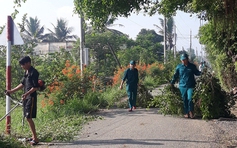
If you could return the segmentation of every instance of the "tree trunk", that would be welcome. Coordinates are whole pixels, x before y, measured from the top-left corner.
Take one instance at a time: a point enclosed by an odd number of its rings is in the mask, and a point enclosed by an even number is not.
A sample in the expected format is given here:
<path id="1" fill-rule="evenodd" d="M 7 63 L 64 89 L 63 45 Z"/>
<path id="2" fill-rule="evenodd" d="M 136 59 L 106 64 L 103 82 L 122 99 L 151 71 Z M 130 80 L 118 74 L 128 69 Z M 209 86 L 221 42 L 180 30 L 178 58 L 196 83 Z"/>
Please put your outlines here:
<path id="1" fill-rule="evenodd" d="M 114 51 L 112 45 L 111 47 L 110 43 L 107 42 L 109 48 L 111 52 L 114 57 L 114 59 L 115 59 L 117 63 L 121 70 L 122 68 L 122 67 Z"/>

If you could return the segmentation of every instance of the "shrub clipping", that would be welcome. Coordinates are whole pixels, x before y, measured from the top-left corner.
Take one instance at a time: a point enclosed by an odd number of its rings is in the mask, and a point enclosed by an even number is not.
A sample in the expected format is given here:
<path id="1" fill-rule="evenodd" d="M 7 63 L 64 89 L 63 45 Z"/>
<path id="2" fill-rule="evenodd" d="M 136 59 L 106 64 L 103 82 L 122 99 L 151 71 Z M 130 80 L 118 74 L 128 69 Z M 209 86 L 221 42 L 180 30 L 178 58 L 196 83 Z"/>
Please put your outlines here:
<path id="1" fill-rule="evenodd" d="M 204 71 L 204 72 L 201 76 L 196 79 L 197 83 L 194 92 L 193 100 L 195 104 L 195 108 L 196 114 L 201 115 L 203 119 L 210 119 L 223 117 L 230 118 L 228 117 L 233 117 L 230 110 L 235 104 L 235 98 L 231 95 L 232 94 L 227 92 L 222 89 L 218 79 L 214 77 L 214 75 L 207 71 Z"/>
<path id="2" fill-rule="evenodd" d="M 159 112 L 165 115 L 169 114 L 174 115 L 179 115 L 183 113 L 183 103 L 182 101 L 180 92 L 178 88 L 176 87 L 172 88 L 171 85 L 167 84 L 161 91 L 161 94 L 153 98 L 152 101 L 149 102 L 149 107 L 157 107 L 159 108 Z"/>
<path id="3" fill-rule="evenodd" d="M 193 100 L 194 104 L 194 115 L 199 116 L 203 119 L 213 119 L 222 117 L 226 118 L 235 117 L 231 113 L 230 109 L 235 105 L 235 99 L 232 95 L 232 94 L 227 92 L 222 89 L 220 85 L 219 80 L 214 77 L 210 72 L 205 71 L 201 76 L 196 78 L 196 82 L 197 82 L 196 86 L 194 90 Z M 169 114 L 174 115 L 179 115 L 183 114 L 183 103 L 179 89 L 176 87 L 172 89 L 170 85 L 166 85 L 162 91 L 161 95 L 156 96 L 149 104 L 150 107 L 157 107 L 160 109 L 159 112 L 165 115 Z"/>

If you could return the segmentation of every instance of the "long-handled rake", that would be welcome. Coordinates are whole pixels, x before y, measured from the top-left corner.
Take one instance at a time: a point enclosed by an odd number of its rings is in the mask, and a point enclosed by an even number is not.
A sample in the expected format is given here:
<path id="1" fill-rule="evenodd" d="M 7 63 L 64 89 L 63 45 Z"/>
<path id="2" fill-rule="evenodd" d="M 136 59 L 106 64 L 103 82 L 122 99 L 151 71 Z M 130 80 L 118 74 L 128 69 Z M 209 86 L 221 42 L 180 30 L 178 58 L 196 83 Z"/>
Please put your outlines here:
<path id="1" fill-rule="evenodd" d="M 14 104 L 16 104 L 13 108 L 0 119 L 0 122 L 8 115 L 19 106 L 23 106 L 22 101 L 20 101 L 17 99 L 13 97 L 9 94 L 6 93 L 6 90 L 5 92 L 6 96 L 7 94 L 11 100 Z M 22 128 L 24 125 L 24 114 L 23 116 L 22 123 Z"/>
<path id="2" fill-rule="evenodd" d="M 13 97 L 8 93 L 7 92 L 5 89 L 5 94 L 10 98 L 12 102 L 16 104 L 13 108 L 0 119 L 0 122 L 8 115 L 19 106 L 22 106 L 23 108 L 23 104 L 22 101 L 18 100 L 18 99 Z M 45 81 L 44 81 L 40 79 L 38 81 L 39 86 L 38 90 L 40 91 L 44 91 L 42 90 L 46 89 Z M 24 112 L 23 110 L 22 123 L 22 130 L 23 132 L 24 123 L 25 115 L 24 117 Z"/>

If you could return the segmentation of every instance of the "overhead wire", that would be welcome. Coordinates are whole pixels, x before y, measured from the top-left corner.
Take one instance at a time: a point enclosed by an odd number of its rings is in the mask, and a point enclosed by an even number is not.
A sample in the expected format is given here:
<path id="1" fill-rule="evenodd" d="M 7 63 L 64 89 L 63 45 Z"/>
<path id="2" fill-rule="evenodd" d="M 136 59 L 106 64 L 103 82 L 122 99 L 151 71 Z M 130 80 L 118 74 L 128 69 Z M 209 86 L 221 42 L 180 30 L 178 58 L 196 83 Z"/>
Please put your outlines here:
<path id="1" fill-rule="evenodd" d="M 187 44 L 188 41 L 188 46 L 191 46 L 189 45 L 190 43 L 190 35 L 186 35 L 189 37 L 185 37 L 181 32 L 177 26 L 176 27 L 178 31 L 181 35 L 183 37 L 177 37 L 178 39 L 186 41 L 185 43 Z M 176 15 L 182 20 L 183 24 L 184 24 L 188 27 L 186 28 L 190 28 L 190 27 L 184 20 L 180 15 Z M 191 36 L 192 39 L 196 39 L 195 36 Z M 178 22 L 177 20 L 177 22 L 179 25 L 180 26 L 181 26 Z"/>
<path id="2" fill-rule="evenodd" d="M 177 26 L 176 27 L 177 31 L 178 29 L 178 35 L 181 35 L 181 37 L 179 36 L 176 37 L 180 40 L 186 41 L 181 44 L 184 44 L 185 46 L 189 46 L 190 41 L 189 38 L 190 40 L 190 35 L 184 34 L 183 35 Z M 129 21 L 143 28 L 147 28 L 134 21 L 128 18 L 127 18 Z M 182 20 L 183 22 L 183 19 L 179 16 Z M 187 25 L 186 22 L 185 24 Z M 191 37 L 194 38 L 196 37 Z"/>
<path id="3" fill-rule="evenodd" d="M 128 20 L 143 28 L 147 28 L 143 26 L 128 18 L 127 17 Z"/>

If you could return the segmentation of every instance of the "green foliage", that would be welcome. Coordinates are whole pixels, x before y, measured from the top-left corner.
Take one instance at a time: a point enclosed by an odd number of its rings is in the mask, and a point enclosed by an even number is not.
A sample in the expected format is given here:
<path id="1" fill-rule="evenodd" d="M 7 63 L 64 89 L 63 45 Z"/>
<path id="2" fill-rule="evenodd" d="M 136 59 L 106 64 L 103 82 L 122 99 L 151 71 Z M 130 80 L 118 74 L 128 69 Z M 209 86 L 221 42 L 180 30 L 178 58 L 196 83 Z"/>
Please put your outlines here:
<path id="1" fill-rule="evenodd" d="M 0 135 L 0 147 L 3 148 L 17 148 L 15 147 L 20 148 L 26 148 L 31 146 L 27 145 L 29 146 L 23 144 L 19 141 L 17 141 L 14 137 L 8 136 Z"/>
<path id="2" fill-rule="evenodd" d="M 75 12 L 86 18 L 91 20 L 91 24 L 96 28 L 103 28 L 109 17 L 110 16 L 114 17 L 121 16 L 128 17 L 134 11 L 138 11 L 144 8 L 146 10 L 147 6 L 148 8 L 151 1 L 152 0 L 145 0 L 147 1 L 141 0 L 134 1 L 120 0 L 121 1 L 113 0 L 105 0 L 101 1 L 89 0 L 74 0 Z"/>
<path id="3" fill-rule="evenodd" d="M 204 72 L 197 80 L 197 85 L 195 88 L 195 92 L 193 98 L 193 99 L 195 103 L 196 113 L 202 116 L 203 119 L 210 119 L 222 117 L 231 117 L 230 110 L 235 104 L 235 100 L 226 92 L 222 89 L 220 85 L 218 80 L 209 73 L 208 72 Z"/>
<path id="4" fill-rule="evenodd" d="M 174 59 L 172 62 L 172 60 L 168 62 L 164 65 L 165 67 L 165 69 L 163 70 L 161 75 L 163 79 L 162 79 L 164 83 L 170 82 L 171 79 L 174 74 L 176 66 L 180 63 L 180 62 L 179 58 Z"/>
<path id="5" fill-rule="evenodd" d="M 121 65 L 125 66 L 129 64 L 127 63 L 132 59 L 136 61 L 141 61 L 141 57 L 140 55 L 145 49 L 139 46 L 136 46 L 123 50 L 118 51 L 118 58 L 120 59 Z"/>
<path id="6" fill-rule="evenodd" d="M 49 42 L 47 41 L 60 42 L 64 42 L 68 39 L 74 39 L 78 37 L 75 35 L 70 35 L 73 29 L 72 27 L 67 27 L 68 23 L 68 21 L 62 18 L 58 19 L 57 19 L 57 23 L 58 24 L 54 25 L 52 23 L 54 30 L 52 30 L 48 29 L 50 33 L 45 35 L 45 37 L 44 35 L 45 40 L 43 40 Z"/>
<path id="7" fill-rule="evenodd" d="M 40 21 L 36 16 L 35 18 L 29 17 L 29 19 L 26 19 L 26 15 L 27 17 L 26 13 L 23 17 L 22 22 L 22 26 L 21 24 L 17 24 L 20 26 L 21 32 L 24 32 L 24 39 L 30 41 L 40 42 L 43 37 L 44 29 L 44 27 L 40 26 Z M 26 25 L 26 29 L 25 27 Z"/>
<path id="8" fill-rule="evenodd" d="M 36 126 L 38 134 L 40 141 L 50 142 L 53 141 L 67 141 L 74 140 L 74 136 L 78 134 L 78 132 L 82 127 L 82 125 L 89 121 L 93 120 L 98 117 L 88 116 L 87 118 L 87 116 L 72 114 L 74 115 L 69 115 L 61 116 L 56 119 L 48 118 L 43 120 L 42 121 L 40 117 L 34 122 L 38 123 Z"/>
<path id="9" fill-rule="evenodd" d="M 86 35 L 86 47 L 90 48 L 90 57 L 92 57 L 96 61 L 90 65 L 90 69 L 94 71 L 95 71 L 96 75 L 105 76 L 109 76 L 113 75 L 113 73 L 117 66 L 120 67 L 120 65 L 119 61 L 117 61 L 116 57 L 117 53 L 121 48 L 121 47 L 125 45 L 125 46 L 127 45 L 123 43 L 128 40 L 125 36 L 121 36 L 117 34 L 110 31 L 105 31 L 107 32 L 94 32 Z"/>
<path id="10" fill-rule="evenodd" d="M 118 51 L 118 58 L 120 59 L 121 63 L 121 65 L 127 65 L 128 61 L 129 61 L 132 59 L 136 61 L 141 64 L 151 64 L 158 61 L 162 61 L 163 46 L 159 43 L 162 41 L 162 36 L 158 35 L 154 30 L 150 30 L 142 29 L 137 36 L 135 43 L 135 45 L 129 48 L 122 50 Z"/>
<path id="11" fill-rule="evenodd" d="M 195 107 L 195 114 L 202 117 L 204 119 L 210 119 L 222 117 L 231 117 L 230 110 L 235 103 L 235 99 L 229 95 L 230 94 L 223 90 L 218 79 L 213 75 L 209 73 L 209 69 L 205 69 L 205 70 L 201 77 L 197 77 L 197 84 L 194 93 L 193 100 Z M 171 91 L 171 89 L 169 85 L 164 88 L 162 94 L 155 97 L 149 103 L 149 107 L 159 107 L 162 114 L 170 114 L 179 115 L 183 113 L 183 104 L 180 93 L 178 88 L 174 88 L 176 89 Z M 173 75 L 175 67 L 179 62 L 179 57 L 178 59 L 168 62 L 170 63 L 165 64 L 165 68 L 162 72 L 162 78 L 166 80 L 166 83 L 169 82 Z M 222 70 L 229 68 L 231 66 L 222 64 L 222 66 L 218 67 L 219 71 L 218 75 L 223 75 Z M 216 62 L 224 61 L 222 60 L 225 59 L 225 54 L 217 56 Z M 231 79 L 224 79 L 221 81 L 228 81 Z M 234 82 L 228 82 L 230 85 Z M 227 75 L 231 75 L 230 73 Z M 224 77 L 222 76 L 222 78 L 226 78 Z"/>
<path id="12" fill-rule="evenodd" d="M 169 17 L 168 19 L 167 17 L 166 26 L 166 34 L 168 43 L 168 47 L 170 47 L 167 49 L 172 49 L 174 45 L 173 42 L 174 38 L 174 34 L 173 30 L 175 29 L 173 29 L 175 25 L 174 19 L 173 17 Z M 159 30 L 159 32 L 162 36 L 163 38 L 164 34 L 164 25 L 165 27 L 164 23 L 164 19 L 160 18 L 159 17 L 161 27 L 155 24 L 153 25 L 156 26 Z"/>
<path id="13" fill-rule="evenodd" d="M 221 85 L 225 90 L 229 90 L 234 87 L 236 86 L 237 79 L 237 75 L 234 64 L 236 60 L 235 56 L 236 52 L 236 37 L 235 39 L 236 30 L 233 30 L 230 34 L 225 30 L 223 30 L 220 26 L 216 26 L 214 22 L 210 21 L 211 22 L 207 24 L 201 28 L 200 33 L 201 38 L 201 42 L 206 45 L 206 52 L 207 52 L 209 56 L 208 57 L 209 59 L 212 64 L 213 70 L 217 73 L 216 77 L 217 76 L 221 83 Z"/>
<path id="14" fill-rule="evenodd" d="M 63 104 L 61 100 L 65 100 L 65 98 L 60 97 L 60 93 L 55 95 L 59 97 L 52 102 L 54 102 L 53 105 L 51 105 L 47 106 L 47 109 L 50 114 L 52 114 L 52 118 L 56 118 L 67 115 L 69 116 L 71 115 L 89 113 L 97 111 L 100 108 L 106 107 L 108 105 L 106 100 L 98 93 L 92 92 L 87 92 L 89 93 L 85 94 L 83 98 L 79 98 L 75 97 L 77 96 L 75 93 L 75 96 L 69 100 L 67 98 L 67 101 L 63 101 Z"/>
<path id="15" fill-rule="evenodd" d="M 102 98 L 104 98 L 105 99 L 107 104 L 107 108 L 115 107 L 113 106 L 116 105 L 116 102 L 119 102 L 122 97 L 126 96 L 126 91 L 122 90 L 120 90 L 118 85 L 116 85 L 112 87 L 107 87 L 105 91 L 101 93 Z"/>
<path id="16" fill-rule="evenodd" d="M 146 75 L 143 81 L 143 84 L 149 89 L 154 88 L 152 87 L 156 86 L 156 82 L 154 78 L 155 77 L 153 77 L 149 75 L 147 77 Z"/>
<path id="17" fill-rule="evenodd" d="M 175 87 L 174 89 L 171 89 L 171 85 L 167 85 L 163 88 L 165 89 L 160 90 L 161 92 L 161 94 L 155 97 L 150 101 L 149 102 L 149 107 L 157 107 L 159 108 L 159 112 L 165 115 L 169 114 L 172 115 L 179 115 L 183 114 L 183 103 L 179 89 Z"/>
<path id="18" fill-rule="evenodd" d="M 139 62 L 140 60 L 140 63 L 150 64 L 155 62 L 158 61 L 162 61 L 163 46 L 159 43 L 164 40 L 163 39 L 162 36 L 157 34 L 154 30 L 150 30 L 142 29 L 138 34 L 136 39 L 136 43 L 139 48 L 140 46 L 140 49 L 141 50 L 137 51 L 140 55 Z"/>
<path id="19" fill-rule="evenodd" d="M 214 119 L 222 117 L 233 117 L 233 114 L 232 116 L 230 110 L 235 104 L 235 100 L 230 94 L 226 92 L 221 88 L 218 80 L 209 73 L 205 72 L 203 75 L 197 78 L 197 84 L 195 88 L 193 98 L 194 108 L 194 112 L 196 116 L 200 116 L 204 119 Z M 162 94 L 155 97 L 149 103 L 149 107 L 157 107 L 160 109 L 159 112 L 165 115 L 169 114 L 174 115 L 179 115 L 183 114 L 183 103 L 179 89 L 175 87 L 173 90 L 170 85 L 166 85 L 162 91 Z"/>
<path id="20" fill-rule="evenodd" d="M 150 92 L 145 85 L 140 85 L 138 86 L 138 90 L 137 99 L 136 106 L 142 107 L 144 108 L 148 106 L 148 102 L 153 98 L 151 94 L 150 93 Z"/>
<path id="21" fill-rule="evenodd" d="M 237 58 L 236 53 L 236 41 L 237 31 L 236 27 L 237 21 L 236 8 L 235 1 L 209 0 L 210 1 L 194 0 L 193 1 L 187 0 L 176 0 L 170 1 L 166 0 L 158 1 L 149 1 L 151 0 L 143 1 L 123 1 L 105 0 L 101 2 L 93 0 L 90 1 L 86 0 L 75 0 L 74 3 L 75 7 L 75 11 L 80 14 L 91 20 L 93 26 L 99 28 L 103 27 L 109 16 L 117 17 L 122 16 L 128 17 L 135 10 L 138 12 L 144 10 L 151 15 L 156 14 L 157 12 L 162 14 L 169 18 L 175 15 L 176 11 L 179 10 L 184 11 L 189 13 L 193 13 L 197 14 L 200 19 L 210 21 L 203 27 L 201 27 L 201 31 L 200 36 L 201 42 L 207 46 L 207 53 L 213 57 L 217 56 L 224 53 L 227 55 L 225 62 L 228 62 L 224 64 L 230 64 L 227 69 L 224 69 L 225 73 L 221 73 L 228 81 L 223 80 L 222 82 L 235 82 L 237 78 L 235 77 L 237 74 L 235 73 L 230 74 L 233 70 L 233 65 Z M 222 83 L 224 87 L 229 88 L 234 86 L 228 85 L 228 83 Z M 144 41 L 144 45 L 148 45 L 148 42 Z M 217 63 L 216 65 L 221 65 L 221 63 Z M 224 79 L 221 76 L 220 79 Z"/>
<path id="22" fill-rule="evenodd" d="M 162 36 L 158 34 L 153 30 L 145 29 L 141 29 L 141 30 L 138 34 L 136 40 L 137 41 L 142 43 L 144 40 L 145 38 L 145 40 L 151 42 L 149 43 L 151 46 L 151 43 L 154 44 L 158 42 L 162 42 L 163 40 L 163 36 Z M 146 48 L 147 46 L 143 44 L 139 44 L 142 46 L 140 47 Z"/>

